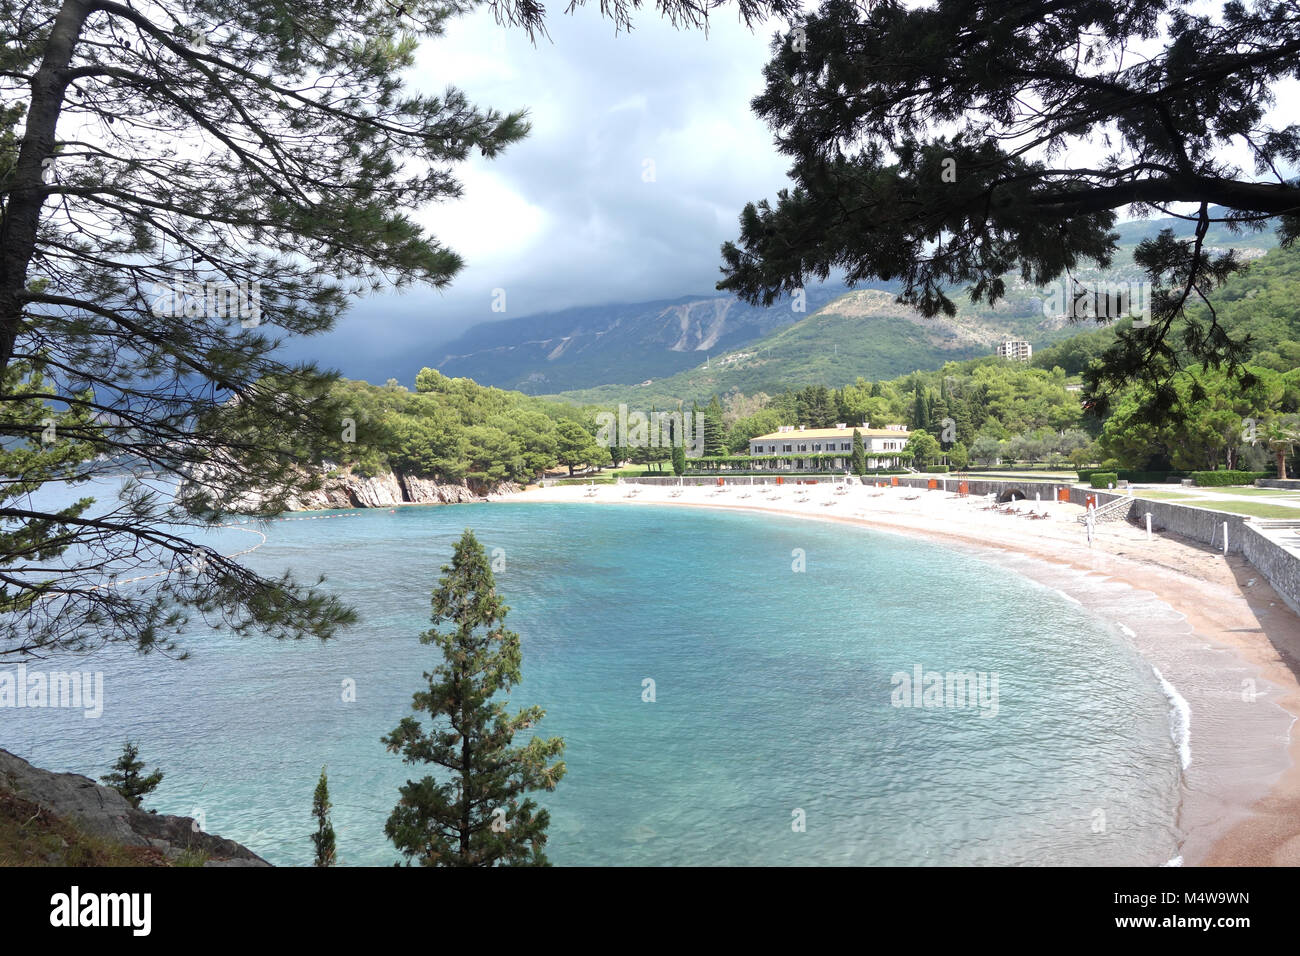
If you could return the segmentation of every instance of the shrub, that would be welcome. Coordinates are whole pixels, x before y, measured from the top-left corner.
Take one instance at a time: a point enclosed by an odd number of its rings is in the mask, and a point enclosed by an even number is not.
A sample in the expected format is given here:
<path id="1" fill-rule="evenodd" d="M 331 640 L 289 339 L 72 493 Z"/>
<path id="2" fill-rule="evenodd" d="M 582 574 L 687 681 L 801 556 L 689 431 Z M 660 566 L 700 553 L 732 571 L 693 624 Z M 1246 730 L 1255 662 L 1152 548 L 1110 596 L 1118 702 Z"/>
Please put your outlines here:
<path id="1" fill-rule="evenodd" d="M 948 473 L 950 469 L 948 465 L 935 465 L 933 466 L 928 466 L 923 470 L 927 473 Z"/>
<path id="2" fill-rule="evenodd" d="M 1250 472 L 1234 470 L 1216 470 L 1214 471 L 1202 471 L 1192 472 L 1191 476 L 1194 484 L 1198 486 L 1210 487 L 1253 484 L 1256 479 L 1269 477 L 1269 472 Z"/>
<path id="3" fill-rule="evenodd" d="M 1090 483 L 1092 488 L 1097 489 L 1106 489 L 1109 485 L 1117 483 L 1119 479 L 1117 473 L 1113 472 L 1109 472 L 1095 471 L 1090 474 Z"/>
<path id="4" fill-rule="evenodd" d="M 1186 477 L 1187 473 L 1179 471 L 1146 471 L 1127 469 L 1107 469 L 1117 475 L 1119 480 L 1124 480 L 1139 483 L 1164 483 Z M 1079 469 L 1077 472 L 1079 481 L 1085 483 L 1089 482 L 1092 475 L 1098 473 L 1100 469 Z"/>

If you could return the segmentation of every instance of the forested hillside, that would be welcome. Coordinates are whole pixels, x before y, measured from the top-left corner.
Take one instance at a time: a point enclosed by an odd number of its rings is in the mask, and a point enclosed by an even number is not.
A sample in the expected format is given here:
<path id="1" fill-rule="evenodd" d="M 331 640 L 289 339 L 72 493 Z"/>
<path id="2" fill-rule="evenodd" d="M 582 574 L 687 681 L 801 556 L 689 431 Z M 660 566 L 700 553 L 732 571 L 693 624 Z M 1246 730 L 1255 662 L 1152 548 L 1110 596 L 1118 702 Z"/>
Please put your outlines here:
<path id="1" fill-rule="evenodd" d="M 341 406 L 339 437 L 324 459 L 366 476 L 390 468 L 406 474 L 449 482 L 469 481 L 488 484 L 504 481 L 528 481 L 557 464 L 602 464 L 608 461 L 608 452 L 594 445 L 588 415 L 576 407 L 480 385 L 466 378 L 449 378 L 428 367 L 418 374 L 414 393 L 393 381 L 381 387 L 358 381 L 343 380 L 336 384 L 334 396 Z"/>

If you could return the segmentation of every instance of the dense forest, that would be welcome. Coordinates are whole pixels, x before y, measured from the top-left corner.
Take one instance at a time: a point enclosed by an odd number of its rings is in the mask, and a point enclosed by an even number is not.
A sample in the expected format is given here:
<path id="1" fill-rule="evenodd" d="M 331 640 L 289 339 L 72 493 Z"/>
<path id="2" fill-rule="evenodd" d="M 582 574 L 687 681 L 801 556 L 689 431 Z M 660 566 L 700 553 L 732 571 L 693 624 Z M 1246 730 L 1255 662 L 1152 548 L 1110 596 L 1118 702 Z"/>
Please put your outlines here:
<path id="1" fill-rule="evenodd" d="M 1300 367 L 1281 372 L 1262 364 L 1252 364 L 1246 385 L 1214 369 L 1197 369 L 1200 396 L 1192 399 L 1193 375 L 1183 374 L 1178 381 L 1197 413 L 1186 420 L 1153 427 L 1138 414 L 1145 397 L 1137 385 L 1119 395 L 1105 421 L 1094 416 L 1070 387 L 1066 370 L 985 357 L 875 383 L 862 380 L 840 389 L 809 386 L 772 395 L 733 396 L 673 410 L 688 413 L 689 456 L 746 455 L 750 439 L 788 424 L 809 426 L 906 424 L 914 433 L 909 448 L 915 467 L 944 462 L 959 467 L 1035 461 L 1055 466 L 1101 464 L 1151 471 L 1244 466 L 1261 471 L 1274 461 L 1280 443 L 1289 455 L 1300 438 Z M 579 407 L 492 388 L 424 369 L 413 392 L 393 381 L 383 386 L 340 380 L 335 395 L 343 412 L 338 443 L 324 461 L 364 475 L 386 469 L 451 482 L 531 481 L 559 465 L 569 469 L 626 464 L 667 471 L 673 457 L 669 447 L 605 440 L 598 417 L 616 410 L 598 406 Z M 1101 339 L 1096 332 L 1079 336 L 1093 349 Z"/>
<path id="2" fill-rule="evenodd" d="M 339 380 L 333 394 L 340 410 L 340 427 L 337 440 L 322 461 L 351 468 L 357 474 L 368 475 L 389 468 L 408 474 L 451 482 L 495 483 L 506 480 L 527 482 L 555 465 L 607 465 L 609 452 L 595 445 L 589 414 L 573 406 L 479 385 L 467 378 L 449 378 L 427 367 L 418 374 L 414 392 L 392 380 L 382 387 L 359 381 Z"/>

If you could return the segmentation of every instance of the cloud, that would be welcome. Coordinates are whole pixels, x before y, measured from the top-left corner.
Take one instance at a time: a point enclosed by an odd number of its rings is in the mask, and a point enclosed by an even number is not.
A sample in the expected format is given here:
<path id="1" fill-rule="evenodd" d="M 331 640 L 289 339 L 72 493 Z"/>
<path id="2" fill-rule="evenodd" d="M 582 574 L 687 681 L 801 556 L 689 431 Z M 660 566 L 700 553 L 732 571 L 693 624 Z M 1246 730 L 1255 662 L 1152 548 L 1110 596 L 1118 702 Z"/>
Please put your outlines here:
<path id="1" fill-rule="evenodd" d="M 754 116 L 748 103 L 761 91 L 771 36 L 785 27 L 776 19 L 749 32 L 722 6 L 709 32 L 676 30 L 649 9 L 638 13 L 632 34 L 620 34 L 592 8 L 550 15 L 550 37 L 531 45 L 523 32 L 497 26 L 487 8 L 450 24 L 445 37 L 423 43 L 408 82 L 415 88 L 435 92 L 455 84 L 477 105 L 507 111 L 528 108 L 532 134 L 493 161 L 477 158 L 459 168 L 464 197 L 420 211 L 418 220 L 466 260 L 467 266 L 446 291 L 415 289 L 361 299 L 331 335 L 292 343 L 288 354 L 340 368 L 347 376 L 412 381 L 416 370 L 441 359 L 440 345 L 477 323 L 582 305 L 639 301 L 712 291 L 719 276 L 719 245 L 738 234 L 737 218 L 745 203 L 774 196 L 787 182 L 788 160 L 775 151 L 770 130 Z M 1105 150 L 1101 143 L 1077 143 L 1061 162 L 1096 162 Z M 495 289 L 506 290 L 506 315 L 490 311 Z M 1297 84 L 1280 86 L 1278 102 L 1286 106 Z M 1251 170 L 1251 163 L 1237 149 L 1226 155 Z M 1285 123 L 1276 104 L 1271 118 Z"/>
<path id="2" fill-rule="evenodd" d="M 630 34 L 613 35 L 612 25 L 593 10 L 551 15 L 550 37 L 531 45 L 525 34 L 497 26 L 486 9 L 451 24 L 444 37 L 423 43 L 408 81 L 415 90 L 442 91 L 449 83 L 463 89 L 476 105 L 506 111 L 527 108 L 533 132 L 493 161 L 477 157 L 459 168 L 463 198 L 421 210 L 417 219 L 468 262 L 448 291 L 418 289 L 361 298 L 332 334 L 292 343 L 290 355 L 313 358 L 355 377 L 413 379 L 414 371 L 441 358 L 437 345 L 478 322 L 580 305 L 643 300 L 711 290 L 719 277 L 719 245 L 737 233 L 737 216 L 745 203 L 772 194 L 784 184 L 786 162 L 774 149 L 770 132 L 750 111 L 749 102 L 760 90 L 771 35 L 783 25 L 775 20 L 751 33 L 721 9 L 709 32 L 675 30 L 651 11 L 642 13 Z M 506 290 L 507 315 L 490 311 L 494 289 Z"/>

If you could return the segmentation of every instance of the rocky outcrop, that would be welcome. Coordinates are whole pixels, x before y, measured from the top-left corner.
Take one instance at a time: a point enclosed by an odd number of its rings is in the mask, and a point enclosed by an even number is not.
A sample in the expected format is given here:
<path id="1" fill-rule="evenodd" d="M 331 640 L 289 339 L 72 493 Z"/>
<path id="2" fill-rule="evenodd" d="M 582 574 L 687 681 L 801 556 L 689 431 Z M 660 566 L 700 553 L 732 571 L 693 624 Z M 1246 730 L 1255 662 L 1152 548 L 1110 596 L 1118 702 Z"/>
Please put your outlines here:
<path id="1" fill-rule="evenodd" d="M 452 484 L 389 471 L 374 476 L 361 476 L 341 472 L 325 478 L 323 487 L 317 492 L 308 494 L 291 503 L 291 510 L 318 510 L 334 508 L 378 508 L 409 504 L 451 504 L 481 501 L 491 495 L 515 494 L 523 489 L 510 481 L 491 486 L 474 485 L 466 482 Z"/>
<path id="2" fill-rule="evenodd" d="M 512 481 L 487 486 L 470 483 L 441 483 L 434 480 L 388 471 L 372 476 L 354 474 L 347 470 L 326 466 L 323 470 L 322 486 L 317 490 L 290 497 L 286 511 L 290 512 L 358 508 L 389 508 L 405 504 L 450 504 L 483 501 L 489 496 L 516 494 L 523 488 Z M 255 510 L 261 503 L 260 496 L 252 495 L 240 499 L 232 510 Z"/>
<path id="3" fill-rule="evenodd" d="M 99 785 L 80 774 L 47 772 L 0 748 L 0 792 L 7 792 L 38 807 L 43 811 L 73 824 L 82 832 L 123 846 L 155 851 L 168 860 L 174 860 L 186 852 L 206 855 L 205 866 L 271 866 L 267 862 L 245 847 L 233 841 L 201 831 L 192 818 L 151 813 L 134 808 L 118 791 Z"/>
<path id="4" fill-rule="evenodd" d="M 340 479 L 346 493 L 351 500 L 351 506 L 369 508 L 388 507 L 405 503 L 402 485 L 396 474 L 390 471 L 373 476 L 357 476 L 349 475 Z"/>

